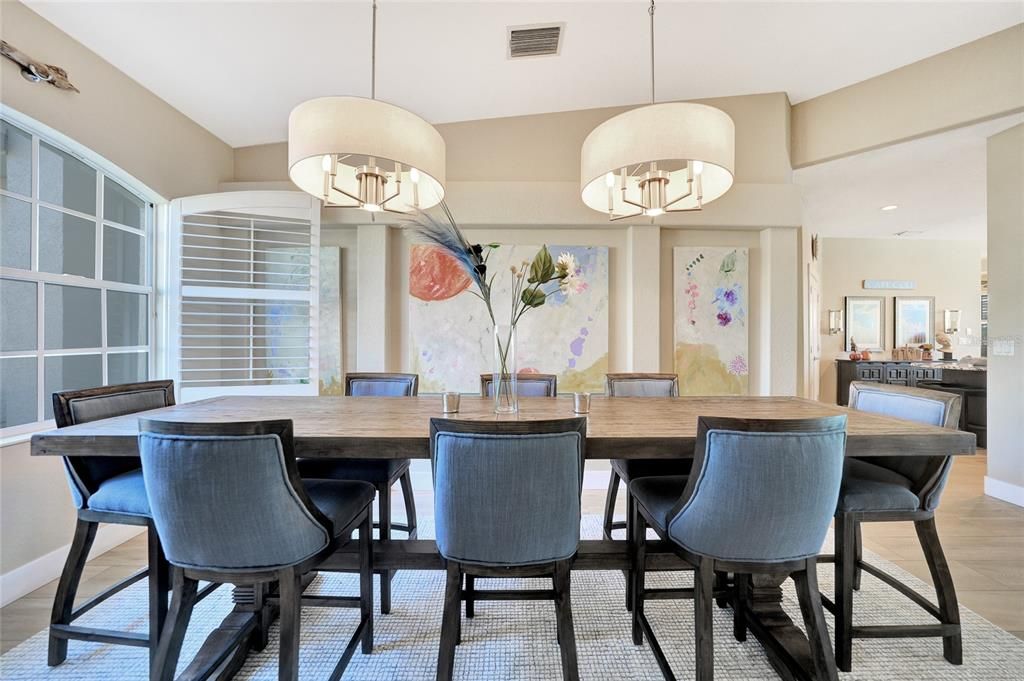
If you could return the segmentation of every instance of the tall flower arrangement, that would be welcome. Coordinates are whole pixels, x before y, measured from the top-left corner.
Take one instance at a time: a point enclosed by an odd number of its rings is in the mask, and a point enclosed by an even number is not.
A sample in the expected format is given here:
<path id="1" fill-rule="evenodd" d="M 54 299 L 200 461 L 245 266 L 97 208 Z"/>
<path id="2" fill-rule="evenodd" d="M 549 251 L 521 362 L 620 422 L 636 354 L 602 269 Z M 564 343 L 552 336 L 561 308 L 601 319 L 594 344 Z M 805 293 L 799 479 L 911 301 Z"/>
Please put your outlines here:
<path id="1" fill-rule="evenodd" d="M 503 390 L 510 390 L 514 375 L 510 354 L 518 323 L 528 311 L 543 306 L 549 297 L 560 292 L 568 296 L 582 292 L 586 287 L 575 258 L 571 253 L 563 253 L 555 260 L 545 244 L 532 259 L 510 265 L 508 273 L 512 277 L 510 314 L 507 322 L 497 319 L 492 297 L 495 281 L 500 272 L 488 272 L 488 261 L 501 244 L 471 244 L 461 231 L 446 203 L 440 203 L 445 219 L 438 219 L 421 210 L 408 220 L 406 226 L 425 242 L 440 248 L 461 265 L 475 286 L 468 291 L 483 301 L 492 326 L 502 329 L 501 337 L 495 335 L 498 381 L 494 388 L 496 397 L 500 399 Z"/>

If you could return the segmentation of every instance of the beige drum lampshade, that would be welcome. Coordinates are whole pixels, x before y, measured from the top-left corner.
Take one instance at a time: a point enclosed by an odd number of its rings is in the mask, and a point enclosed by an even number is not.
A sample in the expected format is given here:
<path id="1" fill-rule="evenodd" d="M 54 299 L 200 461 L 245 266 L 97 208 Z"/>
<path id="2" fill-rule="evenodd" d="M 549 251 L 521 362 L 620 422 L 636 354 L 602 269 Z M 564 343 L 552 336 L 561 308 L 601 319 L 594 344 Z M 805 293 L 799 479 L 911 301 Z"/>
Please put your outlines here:
<path id="1" fill-rule="evenodd" d="M 369 210 L 386 210 L 403 212 L 435 206 L 443 199 L 445 178 L 445 143 L 439 132 L 425 120 L 402 108 L 373 99 L 348 96 L 336 96 L 309 100 L 295 107 L 289 116 L 288 151 L 290 180 L 300 188 L 332 205 L 359 207 Z"/>
<path id="2" fill-rule="evenodd" d="M 735 127 L 732 118 L 718 108 L 696 103 L 661 103 L 642 107 L 625 112 L 606 121 L 593 130 L 583 142 L 581 157 L 581 197 L 587 206 L 615 217 L 639 214 L 654 216 L 678 210 L 693 210 L 720 197 L 732 186 L 735 162 Z M 644 184 L 644 178 L 656 177 L 657 181 Z M 626 189 L 623 198 L 623 181 Z"/>

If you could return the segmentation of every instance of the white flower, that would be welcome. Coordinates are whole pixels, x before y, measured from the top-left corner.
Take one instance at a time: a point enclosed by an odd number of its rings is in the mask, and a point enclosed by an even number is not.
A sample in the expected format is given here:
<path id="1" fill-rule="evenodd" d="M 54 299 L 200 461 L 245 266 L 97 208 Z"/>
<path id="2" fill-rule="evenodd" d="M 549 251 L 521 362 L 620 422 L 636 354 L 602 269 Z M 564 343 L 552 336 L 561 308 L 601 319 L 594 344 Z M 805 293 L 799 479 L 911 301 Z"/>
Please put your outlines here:
<path id="1" fill-rule="evenodd" d="M 556 263 L 556 274 L 563 279 L 567 277 L 573 277 L 577 276 L 578 264 L 573 254 L 564 251 L 559 257 Z"/>

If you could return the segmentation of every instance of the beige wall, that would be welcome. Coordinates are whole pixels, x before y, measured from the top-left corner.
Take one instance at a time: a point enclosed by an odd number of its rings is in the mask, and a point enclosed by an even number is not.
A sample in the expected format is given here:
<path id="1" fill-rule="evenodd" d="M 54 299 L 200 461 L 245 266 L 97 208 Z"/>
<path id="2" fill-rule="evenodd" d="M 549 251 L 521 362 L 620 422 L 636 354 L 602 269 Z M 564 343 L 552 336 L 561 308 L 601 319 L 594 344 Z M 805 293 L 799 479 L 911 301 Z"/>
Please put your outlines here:
<path id="1" fill-rule="evenodd" d="M 836 375 L 834 359 L 847 356 L 843 349 L 844 335 L 827 335 L 827 310 L 833 309 L 843 310 L 844 296 L 885 296 L 886 348 L 892 349 L 893 341 L 893 296 L 935 296 L 936 325 L 941 324 L 943 309 L 961 309 L 961 333 L 954 342 L 953 356 L 980 355 L 980 311 L 982 243 L 970 241 L 904 240 L 892 239 L 830 239 L 821 240 L 822 327 L 820 333 L 822 352 L 819 399 L 834 403 L 836 395 Z M 863 279 L 914 280 L 917 287 L 911 291 L 863 290 Z M 971 330 L 972 338 L 967 337 L 967 329 Z"/>
<path id="2" fill-rule="evenodd" d="M 233 177 L 234 154 L 230 147 L 20 3 L 0 2 L 0 34 L 4 40 L 37 59 L 65 67 L 80 93 L 61 91 L 44 84 L 33 84 L 21 77 L 15 64 L 5 59 L 0 63 L 0 102 L 87 147 L 166 198 L 217 191 L 218 184 Z M 59 459 L 29 458 L 27 442 L 0 448 L 0 575 L 7 576 L 11 571 L 59 550 L 70 541 L 74 526 L 74 513 Z M 54 576 L 45 574 L 51 565 L 40 569 L 45 582 Z"/>
<path id="3" fill-rule="evenodd" d="M 1024 388 L 1024 124 L 989 138 L 987 176 L 989 311 L 988 433 L 988 473 L 985 492 L 1024 506 Z M 1012 342 L 1012 356 L 996 355 L 993 344 L 998 339 Z"/>
<path id="4" fill-rule="evenodd" d="M 0 34 L 4 40 L 36 59 L 61 66 L 68 71 L 70 80 L 81 92 L 62 91 L 44 84 L 34 84 L 21 77 L 17 65 L 5 59 L 0 66 L 0 102 L 64 134 L 121 168 L 166 199 L 215 191 L 219 183 L 233 177 L 234 152 L 229 146 L 19 2 L 3 1 L 0 5 Z"/>
<path id="5" fill-rule="evenodd" d="M 924 136 L 1024 110 L 1024 23 L 884 74 L 797 104 L 792 109 L 792 149 L 793 167 L 798 168 Z"/>

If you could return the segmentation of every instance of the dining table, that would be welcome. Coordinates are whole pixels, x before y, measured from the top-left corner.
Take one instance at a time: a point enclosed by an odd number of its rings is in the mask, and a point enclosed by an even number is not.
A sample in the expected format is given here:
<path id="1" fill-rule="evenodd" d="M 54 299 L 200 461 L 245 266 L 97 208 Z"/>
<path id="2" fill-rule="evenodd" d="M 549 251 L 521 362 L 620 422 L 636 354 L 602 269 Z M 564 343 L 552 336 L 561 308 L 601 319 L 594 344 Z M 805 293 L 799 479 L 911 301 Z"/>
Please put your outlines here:
<path id="1" fill-rule="evenodd" d="M 409 398 L 227 395 L 37 433 L 30 439 L 33 456 L 138 456 L 138 418 L 174 421 L 220 423 L 280 419 L 293 420 L 296 457 L 430 459 L 429 423 L 433 417 L 490 421 L 552 419 L 574 417 L 572 396 L 520 398 L 517 414 L 495 414 L 492 398 L 462 395 L 458 414 L 443 414 L 441 395 L 423 395 Z M 756 419 L 801 419 L 847 414 L 846 457 L 974 455 L 975 434 L 893 418 L 801 398 L 784 396 L 644 397 L 594 397 L 590 401 L 585 452 L 587 460 L 692 458 L 697 437 L 698 416 Z M 207 639 L 180 679 L 204 678 L 214 669 L 213 678 L 228 679 L 239 669 L 249 651 L 265 644 L 269 626 L 276 614 L 276 601 L 267 589 L 238 585 L 233 592 L 233 608 Z M 808 640 L 783 608 L 782 577 L 755 574 L 750 628 L 782 679 L 795 680 L 814 679 Z M 373 567 L 384 569 L 443 570 L 445 565 L 432 539 L 380 539 L 374 542 Z M 625 539 L 581 540 L 573 570 L 627 570 L 632 560 Z M 692 570 L 665 541 L 649 542 L 644 565 L 649 570 Z M 342 547 L 319 568 L 323 570 L 357 570 L 359 556 L 351 547 Z"/>

